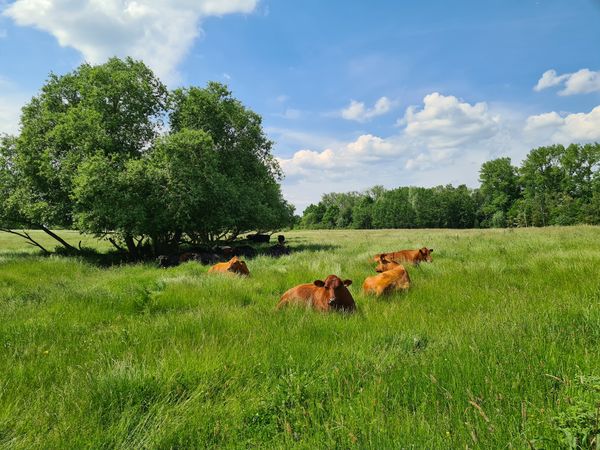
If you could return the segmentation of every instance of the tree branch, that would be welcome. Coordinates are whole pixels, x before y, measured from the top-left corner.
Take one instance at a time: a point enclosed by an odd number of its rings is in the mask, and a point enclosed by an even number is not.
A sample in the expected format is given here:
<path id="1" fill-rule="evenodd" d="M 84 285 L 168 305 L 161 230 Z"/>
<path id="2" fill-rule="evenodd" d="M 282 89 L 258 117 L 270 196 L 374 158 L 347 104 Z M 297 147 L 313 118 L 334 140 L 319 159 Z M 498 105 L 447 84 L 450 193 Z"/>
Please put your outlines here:
<path id="1" fill-rule="evenodd" d="M 20 232 L 13 230 L 5 228 L 0 227 L 0 231 L 16 235 L 23 238 L 27 241 L 27 243 L 31 245 L 39 248 L 46 254 L 50 254 L 50 252 L 30 236 L 29 233 L 24 230 Z"/>
<path id="2" fill-rule="evenodd" d="M 63 239 L 59 236 L 47 228 L 43 225 L 40 225 L 40 229 L 63 245 L 65 248 L 74 252 L 77 252 L 78 250 Z"/>
<path id="3" fill-rule="evenodd" d="M 116 242 L 112 237 L 107 237 L 108 241 L 119 251 L 126 253 L 127 252 L 123 247 L 119 246 Z"/>

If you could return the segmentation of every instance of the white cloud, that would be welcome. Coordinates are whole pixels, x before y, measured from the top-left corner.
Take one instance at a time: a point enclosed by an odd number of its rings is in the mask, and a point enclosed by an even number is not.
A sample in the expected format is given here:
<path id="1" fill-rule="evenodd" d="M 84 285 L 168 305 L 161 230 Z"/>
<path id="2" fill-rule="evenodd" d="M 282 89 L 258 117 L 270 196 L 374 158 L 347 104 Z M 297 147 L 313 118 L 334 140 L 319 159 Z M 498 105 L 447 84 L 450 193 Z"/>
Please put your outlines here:
<path id="1" fill-rule="evenodd" d="M 433 93 L 426 96 L 421 107 L 412 106 L 408 108 L 401 123 L 406 126 L 399 134 L 384 138 L 368 134 L 363 134 L 353 141 L 331 146 L 321 152 L 307 149 L 300 150 L 287 159 L 283 158 L 279 159 L 285 173 L 289 176 L 307 175 L 315 170 L 322 171 L 333 170 L 337 172 L 351 168 L 370 167 L 374 164 L 393 164 L 398 167 L 423 170 L 435 164 L 445 164 L 468 146 L 481 143 L 495 136 L 500 131 L 500 118 L 489 113 L 487 105 L 483 103 L 471 104 L 459 101 L 456 97 Z"/>
<path id="2" fill-rule="evenodd" d="M 534 88 L 538 92 L 544 89 L 564 84 L 564 88 L 557 93 L 563 96 L 596 92 L 600 92 L 600 71 L 592 71 L 585 68 L 573 73 L 567 73 L 559 76 L 554 69 L 549 70 L 544 73 Z"/>
<path id="3" fill-rule="evenodd" d="M 405 168 L 409 170 L 424 170 L 432 168 L 448 160 L 456 153 L 455 149 L 449 149 L 434 149 L 428 152 L 420 153 L 413 158 L 408 159 L 405 164 Z"/>
<path id="4" fill-rule="evenodd" d="M 320 152 L 307 149 L 303 149 L 296 152 L 289 158 L 279 158 L 279 161 L 284 171 L 288 177 L 295 177 L 299 175 L 308 175 L 314 171 L 321 172 L 331 170 L 347 169 L 383 159 L 387 157 L 394 156 L 397 149 L 392 142 L 370 134 L 359 136 L 356 140 L 346 143 L 335 149 L 328 148 Z"/>
<path id="5" fill-rule="evenodd" d="M 499 117 L 491 115 L 488 110 L 487 104 L 483 102 L 472 105 L 461 101 L 453 96 L 446 96 L 435 92 L 426 96 L 423 101 L 424 105 L 421 109 L 414 106 L 407 108 L 404 118 L 398 123 L 406 126 L 405 135 L 424 141 L 429 148 L 451 148 L 486 139 L 495 135 L 499 129 Z"/>
<path id="6" fill-rule="evenodd" d="M 349 106 L 341 110 L 340 114 L 344 119 L 357 121 L 360 122 L 365 122 L 375 117 L 388 113 L 394 106 L 393 101 L 384 96 L 377 100 L 372 108 L 367 108 L 363 102 L 352 100 Z"/>
<path id="7" fill-rule="evenodd" d="M 31 26 L 50 33 L 56 38 L 61 46 L 71 47 L 81 52 L 86 60 L 91 63 L 101 63 L 113 56 L 131 56 L 145 61 L 160 77 L 171 81 L 177 78 L 176 67 L 185 55 L 200 32 L 199 23 L 201 19 L 211 16 L 220 16 L 232 13 L 251 13 L 256 6 L 259 0 L 148 0 L 144 1 L 126 0 L 17 0 L 4 9 L 4 14 L 22 26 Z"/>
<path id="8" fill-rule="evenodd" d="M 300 211 L 311 202 L 316 202 L 323 193 L 366 189 L 377 184 L 392 187 L 412 185 L 431 186 L 449 183 L 476 186 L 480 166 L 485 161 L 498 156 L 511 156 L 516 162 L 526 154 L 529 145 L 521 138 L 524 118 L 505 107 L 492 109 L 485 103 L 470 104 L 455 97 L 432 93 L 424 98 L 422 105 L 409 107 L 399 122 L 400 128 L 397 133 L 387 137 L 367 134 L 342 142 L 321 138 L 312 140 L 310 134 L 297 133 L 296 138 L 305 137 L 308 143 L 302 146 L 303 150 L 293 153 L 288 157 L 278 158 L 286 175 L 283 185 L 284 194 Z M 283 146 L 289 148 L 295 146 L 285 142 Z M 282 139 L 276 139 L 279 148 Z"/>
<path id="9" fill-rule="evenodd" d="M 597 106 L 588 113 L 573 113 L 562 116 L 555 112 L 541 114 L 528 117 L 524 131 L 530 139 L 539 141 L 539 145 L 547 143 L 555 143 L 568 144 L 574 142 L 591 142 L 600 141 L 600 106 Z"/>
<path id="10" fill-rule="evenodd" d="M 550 129 L 556 128 L 561 126 L 564 124 L 564 120 L 558 113 L 554 112 L 548 112 L 550 113 L 545 113 L 528 117 L 526 123 L 525 128 L 525 132 L 530 133 L 534 133 L 540 131 L 546 132 Z"/>
<path id="11" fill-rule="evenodd" d="M 546 71 L 538 81 L 534 89 L 534 90 L 538 92 L 545 89 L 558 85 L 563 82 L 567 77 L 568 79 L 569 74 L 558 76 L 556 71 L 553 69 L 549 69 L 551 70 Z"/>

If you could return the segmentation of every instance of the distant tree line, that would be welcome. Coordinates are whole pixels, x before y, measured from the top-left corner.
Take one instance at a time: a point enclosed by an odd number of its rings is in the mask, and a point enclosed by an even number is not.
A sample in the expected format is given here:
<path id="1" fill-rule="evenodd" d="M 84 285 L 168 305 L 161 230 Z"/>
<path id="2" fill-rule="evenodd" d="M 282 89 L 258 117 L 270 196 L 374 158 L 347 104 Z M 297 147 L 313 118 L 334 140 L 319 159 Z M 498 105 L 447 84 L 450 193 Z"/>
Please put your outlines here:
<path id="1" fill-rule="evenodd" d="M 390 228 L 444 228 L 515 227 L 584 224 L 600 224 L 600 144 L 572 144 L 567 147 L 555 145 L 533 149 L 519 167 L 512 166 L 510 158 L 499 158 L 484 163 L 480 170 L 480 187 L 472 190 L 464 185 L 456 187 L 449 185 L 430 188 L 414 187 L 402 187 L 391 189 L 376 186 L 364 192 L 332 193 L 323 195 L 320 202 L 307 207 L 299 221 L 299 226 L 305 228 L 346 228 L 367 229 Z"/>
<path id="2" fill-rule="evenodd" d="M 85 64 L 63 76 L 51 75 L 39 93 L 22 110 L 20 133 L 16 136 L 0 136 L 0 230 L 18 235 L 47 252 L 29 233 L 28 229 L 41 229 L 70 251 L 77 252 L 78 248 L 54 233 L 53 229 L 76 229 L 110 241 L 116 248 L 132 257 L 174 251 L 182 244 L 202 245 L 223 238 L 232 238 L 249 230 L 272 231 L 288 225 L 293 219 L 293 207 L 283 199 L 280 188 L 281 170 L 271 152 L 272 143 L 263 132 L 261 117 L 241 104 L 223 84 L 211 82 L 205 88 L 191 87 L 169 91 L 147 66 L 136 60 L 113 58 L 101 66 Z"/>

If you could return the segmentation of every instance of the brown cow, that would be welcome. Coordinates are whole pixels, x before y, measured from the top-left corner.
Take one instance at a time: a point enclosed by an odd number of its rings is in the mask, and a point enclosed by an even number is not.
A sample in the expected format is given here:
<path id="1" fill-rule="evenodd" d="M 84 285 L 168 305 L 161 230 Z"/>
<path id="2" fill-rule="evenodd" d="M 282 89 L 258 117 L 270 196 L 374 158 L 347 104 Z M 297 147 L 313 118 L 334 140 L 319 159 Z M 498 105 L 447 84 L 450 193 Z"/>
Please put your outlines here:
<path id="1" fill-rule="evenodd" d="M 318 279 L 312 283 L 299 285 L 290 289 L 283 294 L 277 306 L 277 310 L 290 303 L 302 303 L 315 309 L 321 311 L 339 310 L 346 311 L 353 311 L 357 308 L 353 298 L 347 287 L 353 282 L 347 279 L 343 281 L 335 275 L 330 275 L 323 281 Z"/>
<path id="2" fill-rule="evenodd" d="M 395 268 L 388 270 L 377 275 L 366 278 L 363 284 L 363 291 L 366 293 L 373 293 L 377 296 L 397 290 L 407 290 L 410 286 L 410 278 L 404 266 L 398 263 Z"/>
<path id="3" fill-rule="evenodd" d="M 394 261 L 389 261 L 383 257 L 379 259 L 378 264 L 375 270 L 376 272 L 380 273 L 388 271 L 393 269 L 400 265 L 400 264 Z"/>
<path id="4" fill-rule="evenodd" d="M 209 273 L 213 272 L 222 273 L 234 273 L 242 275 L 249 275 L 250 273 L 247 267 L 245 262 L 241 260 L 236 256 L 233 256 L 228 262 L 216 264 L 209 269 Z"/>
<path id="5" fill-rule="evenodd" d="M 421 262 L 432 262 L 431 254 L 433 250 L 426 247 L 416 250 L 403 250 L 395 252 L 388 253 L 384 253 L 375 255 L 374 260 L 379 261 L 383 258 L 390 261 L 399 262 L 409 262 L 417 266 Z"/>

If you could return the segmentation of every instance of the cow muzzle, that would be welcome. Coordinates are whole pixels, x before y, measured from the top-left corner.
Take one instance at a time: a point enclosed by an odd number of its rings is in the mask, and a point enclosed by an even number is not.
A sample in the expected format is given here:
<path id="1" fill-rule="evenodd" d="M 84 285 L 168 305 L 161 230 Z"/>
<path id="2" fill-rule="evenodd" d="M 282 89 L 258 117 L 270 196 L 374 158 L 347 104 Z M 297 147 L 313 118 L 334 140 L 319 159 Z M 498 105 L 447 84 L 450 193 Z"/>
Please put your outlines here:
<path id="1" fill-rule="evenodd" d="M 328 300 L 328 303 L 331 307 L 336 301 L 336 297 L 332 297 Z"/>

